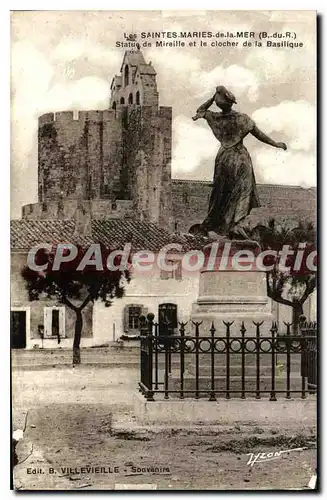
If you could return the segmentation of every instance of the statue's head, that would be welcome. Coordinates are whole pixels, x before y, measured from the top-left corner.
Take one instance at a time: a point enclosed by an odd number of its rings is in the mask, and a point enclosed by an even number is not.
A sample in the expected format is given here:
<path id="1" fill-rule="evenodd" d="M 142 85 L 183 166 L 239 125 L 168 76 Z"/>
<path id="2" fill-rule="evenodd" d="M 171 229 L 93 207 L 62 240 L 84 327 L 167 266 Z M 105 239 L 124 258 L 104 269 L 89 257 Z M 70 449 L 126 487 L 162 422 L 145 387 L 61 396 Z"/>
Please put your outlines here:
<path id="1" fill-rule="evenodd" d="M 233 105 L 236 101 L 234 94 L 228 90 L 223 86 L 217 86 L 216 89 L 215 98 L 215 102 L 218 107 L 224 111 L 227 111 L 231 109 Z"/>

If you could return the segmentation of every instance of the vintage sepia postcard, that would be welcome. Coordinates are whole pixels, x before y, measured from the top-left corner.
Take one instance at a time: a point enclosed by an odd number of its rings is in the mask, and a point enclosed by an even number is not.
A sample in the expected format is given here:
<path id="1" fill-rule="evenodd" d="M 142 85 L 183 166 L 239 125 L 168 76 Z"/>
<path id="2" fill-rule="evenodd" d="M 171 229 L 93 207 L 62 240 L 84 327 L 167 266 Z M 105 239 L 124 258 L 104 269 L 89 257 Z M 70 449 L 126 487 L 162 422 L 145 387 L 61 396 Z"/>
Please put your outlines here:
<path id="1" fill-rule="evenodd" d="M 12 11 L 11 16 L 11 270 L 12 490 L 166 490 L 310 490 L 318 488 L 317 437 L 317 221 L 316 217 L 317 137 L 317 15 L 315 11 Z"/>

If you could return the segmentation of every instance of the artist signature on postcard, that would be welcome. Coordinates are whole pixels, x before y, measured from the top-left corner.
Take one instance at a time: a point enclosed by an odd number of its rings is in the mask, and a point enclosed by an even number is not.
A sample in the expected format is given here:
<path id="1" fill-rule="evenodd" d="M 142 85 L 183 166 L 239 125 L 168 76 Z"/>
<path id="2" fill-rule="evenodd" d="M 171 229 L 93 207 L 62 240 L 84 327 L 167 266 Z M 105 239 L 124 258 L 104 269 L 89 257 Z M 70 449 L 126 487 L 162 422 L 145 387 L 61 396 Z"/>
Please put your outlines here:
<path id="1" fill-rule="evenodd" d="M 286 450 L 282 450 L 268 453 L 262 452 L 260 452 L 256 454 L 252 453 L 250 453 L 246 454 L 251 456 L 246 464 L 252 466 L 256 463 L 265 462 L 273 460 L 280 458 L 283 454 L 293 452 L 306 450 L 308 448 L 304 447 L 299 447 L 301 448 L 295 448 Z"/>

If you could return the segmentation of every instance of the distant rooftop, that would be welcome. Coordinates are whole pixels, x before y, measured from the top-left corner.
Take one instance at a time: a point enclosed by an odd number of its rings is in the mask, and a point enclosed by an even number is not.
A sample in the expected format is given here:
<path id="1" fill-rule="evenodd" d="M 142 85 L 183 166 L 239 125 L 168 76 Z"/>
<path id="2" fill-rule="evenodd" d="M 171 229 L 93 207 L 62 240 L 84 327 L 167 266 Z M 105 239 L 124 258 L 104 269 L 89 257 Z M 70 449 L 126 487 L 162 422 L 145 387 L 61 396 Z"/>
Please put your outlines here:
<path id="1" fill-rule="evenodd" d="M 131 243 L 133 251 L 145 250 L 156 252 L 160 251 L 162 247 L 170 243 L 180 243 L 184 252 L 193 249 L 200 249 L 206 244 L 208 240 L 200 236 L 196 237 L 189 234 L 172 233 L 161 228 L 154 223 L 146 222 L 142 222 L 132 219 L 114 219 L 92 220 L 90 235 L 75 235 L 75 220 L 36 220 L 20 219 L 22 220 L 11 220 L 11 251 L 28 251 L 36 245 L 42 243 L 54 245 L 61 243 L 71 243 L 76 245 L 87 246 L 93 243 L 100 243 L 109 248 L 118 248 L 123 249 L 125 244 Z"/>

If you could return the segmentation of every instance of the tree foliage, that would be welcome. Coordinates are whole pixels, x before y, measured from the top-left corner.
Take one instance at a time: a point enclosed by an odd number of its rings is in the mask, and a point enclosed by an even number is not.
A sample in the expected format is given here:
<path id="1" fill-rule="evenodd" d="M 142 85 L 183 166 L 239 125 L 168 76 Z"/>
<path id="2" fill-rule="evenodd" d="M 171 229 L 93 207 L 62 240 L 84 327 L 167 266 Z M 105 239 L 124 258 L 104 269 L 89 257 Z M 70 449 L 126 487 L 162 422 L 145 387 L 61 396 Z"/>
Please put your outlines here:
<path id="1" fill-rule="evenodd" d="M 273 300 L 282 304 L 292 307 L 294 311 L 295 327 L 295 332 L 297 329 L 299 318 L 303 313 L 303 305 L 309 296 L 316 288 L 317 274 L 315 270 L 310 269 L 307 263 L 308 256 L 316 251 L 316 229 L 312 223 L 304 222 L 300 221 L 297 225 L 290 226 L 286 224 L 278 224 L 275 219 L 270 219 L 267 226 L 260 225 L 255 227 L 252 231 L 252 238 L 257 240 L 260 244 L 263 251 L 268 250 L 274 250 L 278 252 L 277 257 L 267 256 L 264 264 L 271 267 L 270 271 L 266 271 L 267 285 L 267 294 Z M 287 244 L 292 253 L 286 258 L 285 267 L 290 269 L 286 270 L 281 267 L 281 260 L 280 253 Z M 316 265 L 317 256 L 313 260 L 313 264 Z"/>

